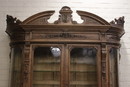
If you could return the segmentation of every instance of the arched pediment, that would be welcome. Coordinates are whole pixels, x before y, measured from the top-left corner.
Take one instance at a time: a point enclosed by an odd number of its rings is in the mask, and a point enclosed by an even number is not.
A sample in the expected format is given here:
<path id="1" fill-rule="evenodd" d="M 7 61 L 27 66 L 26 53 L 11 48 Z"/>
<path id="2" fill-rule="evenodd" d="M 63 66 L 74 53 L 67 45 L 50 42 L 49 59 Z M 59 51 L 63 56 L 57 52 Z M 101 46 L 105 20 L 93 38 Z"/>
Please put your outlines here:
<path id="1" fill-rule="evenodd" d="M 77 13 L 81 18 L 83 20 L 83 24 L 93 24 L 106 25 L 110 25 L 107 21 L 100 17 L 94 14 L 84 11 L 77 11 Z"/>
<path id="2" fill-rule="evenodd" d="M 51 10 L 53 11 L 47 11 L 41 12 L 31 16 L 31 17 L 28 18 L 23 21 L 22 24 L 48 24 L 48 21 L 47 20 L 53 15 L 55 11 Z"/>
<path id="3" fill-rule="evenodd" d="M 109 23 L 102 18 L 94 14 L 88 12 L 82 11 L 77 11 L 77 13 L 81 18 L 83 21 L 84 22 L 79 24 L 91 25 L 110 25 Z M 46 12 L 42 12 L 34 15 L 28 18 L 21 23 L 22 24 L 27 24 L 32 25 L 30 24 L 37 25 L 47 24 L 51 24 L 53 23 L 49 23 L 48 20 L 54 13 L 56 11 L 44 11 Z M 73 21 L 72 14 L 73 11 L 69 8 L 69 7 L 65 6 L 59 11 L 60 14 L 58 20 L 57 20 L 52 24 L 78 24 L 76 21 Z"/>

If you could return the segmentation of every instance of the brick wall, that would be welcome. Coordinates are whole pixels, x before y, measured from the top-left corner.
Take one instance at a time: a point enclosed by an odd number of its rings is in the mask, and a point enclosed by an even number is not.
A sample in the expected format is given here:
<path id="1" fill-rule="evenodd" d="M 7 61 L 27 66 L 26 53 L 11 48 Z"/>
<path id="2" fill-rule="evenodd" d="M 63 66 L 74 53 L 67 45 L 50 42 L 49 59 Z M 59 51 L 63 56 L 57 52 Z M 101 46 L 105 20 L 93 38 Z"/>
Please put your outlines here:
<path id="1" fill-rule="evenodd" d="M 82 10 L 90 12 L 100 16 L 101 17 L 105 19 L 109 22 L 115 18 L 117 17 L 124 16 L 125 16 L 125 34 L 122 38 L 121 42 L 122 44 L 121 51 L 121 58 L 119 62 L 119 82 L 120 87 L 130 87 L 130 28 L 129 30 L 130 26 L 130 0 L 0 0 L 0 87 L 8 87 L 9 79 L 9 69 L 10 63 L 9 54 L 10 50 L 9 45 L 9 38 L 7 34 L 5 33 L 6 25 L 6 15 L 8 14 L 13 16 L 16 17 L 22 21 L 28 17 L 39 12 L 47 10 L 56 10 L 56 12 L 49 21 L 52 22 L 58 18 L 58 12 L 61 8 L 63 6 L 67 6 L 71 7 L 74 12 L 76 11 L 74 10 Z M 74 14 L 74 19 L 77 21 L 81 21 L 77 14 L 75 13 Z"/>

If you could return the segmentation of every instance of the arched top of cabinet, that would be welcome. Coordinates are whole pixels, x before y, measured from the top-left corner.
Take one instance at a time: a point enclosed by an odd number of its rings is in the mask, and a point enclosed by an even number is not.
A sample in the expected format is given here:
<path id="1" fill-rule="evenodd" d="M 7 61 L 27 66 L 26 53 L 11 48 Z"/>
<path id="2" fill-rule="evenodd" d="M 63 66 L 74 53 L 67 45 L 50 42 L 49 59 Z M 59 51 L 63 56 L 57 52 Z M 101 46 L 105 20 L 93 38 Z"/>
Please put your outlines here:
<path id="1" fill-rule="evenodd" d="M 75 24 L 77 25 L 78 23 L 75 21 L 73 21 L 72 14 L 73 12 L 69 7 L 65 6 L 64 7 L 63 6 L 59 12 L 60 14 L 58 20 L 57 20 L 53 23 L 49 23 L 48 20 L 54 13 L 56 11 L 51 10 L 53 11 L 46 11 L 38 13 L 34 15 L 33 15 L 25 20 L 20 24 L 25 25 L 33 25 L 31 24 L 35 25 L 50 24 L 62 24 L 66 25 L 64 24 L 68 25 Z M 84 22 L 79 24 L 90 25 L 110 25 L 107 21 L 96 15 L 88 12 L 83 11 L 79 11 L 78 9 L 77 13 L 81 18 L 83 21 Z"/>
<path id="2" fill-rule="evenodd" d="M 84 11 L 77 10 L 77 14 L 80 16 L 83 21 L 82 23 L 78 23 L 78 22 L 73 20 L 72 15 L 73 12 L 70 7 L 66 6 L 63 6 L 59 12 L 60 14 L 58 20 L 54 21 L 53 23 L 49 23 L 48 20 L 55 12 L 54 10 L 46 11 L 35 14 L 31 16 L 23 21 L 21 21 L 15 17 L 15 18 L 9 15 L 7 15 L 7 20 L 6 18 L 7 23 L 7 27 L 6 31 L 10 36 L 14 33 L 13 32 L 21 33 L 19 32 L 30 31 L 35 31 L 40 30 L 40 31 L 48 29 L 53 30 L 58 29 L 62 29 L 63 31 L 63 32 L 67 30 L 74 31 L 88 31 L 97 32 L 97 31 L 105 33 L 116 33 L 120 38 L 124 33 L 124 17 L 120 17 L 119 19 L 115 19 L 109 23 L 110 22 L 108 22 L 102 18 L 94 14 Z"/>

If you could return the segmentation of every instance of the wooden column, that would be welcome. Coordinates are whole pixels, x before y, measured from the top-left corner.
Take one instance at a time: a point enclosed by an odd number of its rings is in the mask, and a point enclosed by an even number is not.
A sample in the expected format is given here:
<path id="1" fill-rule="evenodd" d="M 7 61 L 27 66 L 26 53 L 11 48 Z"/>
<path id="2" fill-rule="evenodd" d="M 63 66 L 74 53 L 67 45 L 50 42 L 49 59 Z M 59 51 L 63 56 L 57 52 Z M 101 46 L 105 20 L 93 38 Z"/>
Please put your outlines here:
<path id="1" fill-rule="evenodd" d="M 62 59 L 61 63 L 62 61 L 61 68 L 61 77 L 62 75 L 61 82 L 61 87 L 69 87 L 69 63 L 68 54 L 69 56 L 67 48 L 67 44 L 64 44 L 63 51 L 63 55 L 62 53 L 63 57 Z"/>
<path id="2" fill-rule="evenodd" d="M 31 81 L 30 76 L 31 78 L 31 49 L 30 42 L 27 41 L 30 39 L 30 33 L 29 32 L 25 34 L 25 39 L 26 41 L 24 47 L 24 51 L 23 56 L 24 54 L 23 59 L 23 87 L 31 87 L 30 83 Z"/>
<path id="3" fill-rule="evenodd" d="M 101 61 L 102 63 L 101 64 L 102 78 L 102 87 L 108 87 L 108 66 L 107 61 L 108 63 L 107 52 L 107 48 L 106 43 L 102 43 L 101 46 L 101 58 L 102 56 Z"/>

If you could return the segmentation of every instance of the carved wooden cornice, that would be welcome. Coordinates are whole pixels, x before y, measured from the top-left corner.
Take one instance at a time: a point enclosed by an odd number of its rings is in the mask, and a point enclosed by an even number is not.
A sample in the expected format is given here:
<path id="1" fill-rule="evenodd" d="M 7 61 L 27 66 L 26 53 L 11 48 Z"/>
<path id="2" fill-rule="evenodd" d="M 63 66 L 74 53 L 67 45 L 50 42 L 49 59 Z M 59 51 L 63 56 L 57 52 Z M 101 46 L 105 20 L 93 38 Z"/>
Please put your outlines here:
<path id="1" fill-rule="evenodd" d="M 34 15 L 28 18 L 22 22 L 18 19 L 15 16 L 15 18 L 9 15 L 7 15 L 7 25 L 14 24 L 18 24 L 18 25 L 20 24 L 25 25 L 29 24 L 27 25 L 34 25 L 32 24 L 36 25 L 51 24 L 70 24 L 68 25 L 73 24 L 79 24 L 75 21 L 73 21 L 72 16 L 73 11 L 69 8 L 69 7 L 66 6 L 62 7 L 62 8 L 59 13 L 60 13 L 58 20 L 57 20 L 53 23 L 49 23 L 48 20 L 54 13 L 56 11 L 51 10 L 53 11 L 45 11 Z M 124 24 L 124 17 L 119 17 L 119 19 L 116 19 L 112 21 L 109 24 L 107 21 L 96 15 L 88 12 L 83 11 L 79 11 L 78 9 L 77 13 L 81 18 L 83 21 L 84 22 L 80 24 L 88 25 L 92 25 L 90 24 L 97 25 L 109 25 L 123 28 Z"/>
<path id="2" fill-rule="evenodd" d="M 15 38 L 17 36 L 23 40 L 24 32 L 36 31 L 40 31 L 43 32 L 47 30 L 54 31 L 54 30 L 56 31 L 61 30 L 59 31 L 63 31 L 59 33 L 61 34 L 57 34 L 60 36 L 52 35 L 47 35 L 47 36 L 52 38 L 52 36 L 55 37 L 68 37 L 68 39 L 71 35 L 73 38 L 73 34 L 72 34 L 67 31 L 88 32 L 98 32 L 102 34 L 105 34 L 109 36 L 109 34 L 116 34 L 119 39 L 124 33 L 124 17 L 120 17 L 119 19 L 115 19 L 114 21 L 108 22 L 102 18 L 94 14 L 87 12 L 78 10 L 77 13 L 81 18 L 83 21 L 82 23 L 78 23 L 75 21 L 73 21 L 72 15 L 73 11 L 68 6 L 64 6 L 64 8 L 63 6 L 59 12 L 60 14 L 58 20 L 54 21 L 54 23 L 49 23 L 48 20 L 54 13 L 56 11 L 50 10 L 52 11 L 47 11 L 41 12 L 32 16 L 21 22 L 20 20 L 15 17 L 14 17 L 7 15 L 7 27 L 6 31 L 9 35 L 11 38 Z M 67 33 L 64 33 L 65 32 Z"/>

